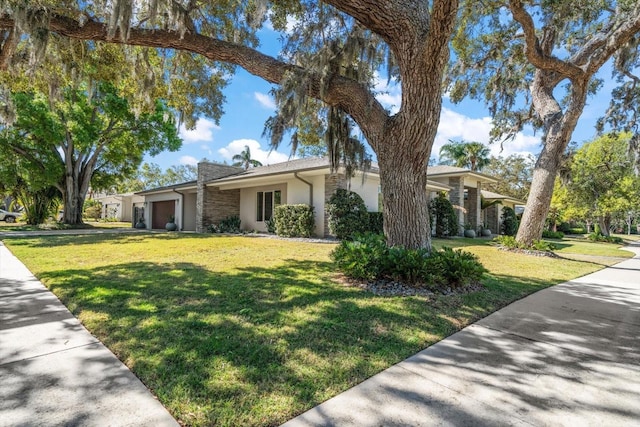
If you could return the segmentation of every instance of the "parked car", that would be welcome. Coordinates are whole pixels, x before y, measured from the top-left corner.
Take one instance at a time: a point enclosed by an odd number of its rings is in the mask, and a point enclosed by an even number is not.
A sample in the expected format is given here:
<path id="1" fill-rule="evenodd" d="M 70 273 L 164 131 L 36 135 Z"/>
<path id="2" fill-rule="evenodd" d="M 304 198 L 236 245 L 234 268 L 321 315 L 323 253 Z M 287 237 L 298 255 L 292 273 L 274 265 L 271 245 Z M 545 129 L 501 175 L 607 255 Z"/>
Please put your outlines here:
<path id="1" fill-rule="evenodd" d="M 19 218 L 23 215 L 23 213 L 17 212 L 13 212 L 7 211 L 3 209 L 0 209 L 0 221 L 4 221 L 7 223 L 13 223 Z"/>

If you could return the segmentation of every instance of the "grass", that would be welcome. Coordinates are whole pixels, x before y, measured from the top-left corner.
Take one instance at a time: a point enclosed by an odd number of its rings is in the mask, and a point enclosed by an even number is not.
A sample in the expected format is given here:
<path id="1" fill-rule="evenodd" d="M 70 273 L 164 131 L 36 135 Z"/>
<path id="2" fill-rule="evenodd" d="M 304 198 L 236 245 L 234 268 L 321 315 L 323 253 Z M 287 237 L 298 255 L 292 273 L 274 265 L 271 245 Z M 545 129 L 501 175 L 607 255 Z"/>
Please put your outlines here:
<path id="1" fill-rule="evenodd" d="M 71 226 L 53 221 L 38 225 L 30 225 L 23 222 L 8 223 L 0 222 L 0 232 L 15 231 L 31 231 L 54 230 L 78 229 L 111 228 L 131 228 L 132 226 L 130 222 L 98 222 L 88 221 L 81 225 L 77 226 Z"/>
<path id="2" fill-rule="evenodd" d="M 485 281 L 486 291 L 464 295 L 425 297 L 376 297 L 360 289 L 341 285 L 328 258 L 334 244 L 306 243 L 251 237 L 167 234 L 56 236 L 5 239 L 5 244 L 65 303 L 84 325 L 126 363 L 183 425 L 277 425 L 434 343 L 511 302 L 533 292 L 601 268 L 599 264 L 562 259 L 541 258 L 501 252 L 482 239 L 458 239 L 434 242 L 436 246 L 459 246 L 477 254 L 490 272 Z"/>

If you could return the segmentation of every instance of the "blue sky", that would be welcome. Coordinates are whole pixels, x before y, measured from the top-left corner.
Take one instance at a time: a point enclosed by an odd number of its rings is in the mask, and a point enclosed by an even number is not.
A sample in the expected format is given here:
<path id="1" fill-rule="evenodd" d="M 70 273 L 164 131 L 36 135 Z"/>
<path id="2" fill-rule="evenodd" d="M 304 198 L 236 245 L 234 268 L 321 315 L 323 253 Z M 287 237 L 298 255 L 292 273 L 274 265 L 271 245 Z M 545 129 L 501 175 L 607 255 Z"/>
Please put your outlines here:
<path id="1" fill-rule="evenodd" d="M 225 91 L 227 101 L 224 107 L 225 113 L 217 126 L 210 118 L 201 117 L 194 130 L 179 129 L 184 144 L 178 152 L 166 152 L 154 157 L 147 157 L 144 161 L 157 163 L 163 168 L 180 164 L 195 164 L 204 158 L 211 160 L 232 163 L 231 158 L 243 150 L 248 145 L 254 158 L 266 165 L 286 161 L 289 157 L 290 151 L 286 139 L 277 151 L 270 152 L 268 140 L 261 136 L 266 119 L 275 112 L 275 104 L 269 92 L 273 86 L 239 68 Z M 481 102 L 466 100 L 459 104 L 452 104 L 445 96 L 439 128 L 431 155 L 436 157 L 441 146 L 451 139 L 480 141 L 488 145 L 491 122 L 488 111 Z M 573 140 L 580 143 L 593 138 L 595 121 L 603 114 L 608 104 L 613 81 L 602 73 L 605 83 L 598 95 L 590 99 L 573 136 Z M 505 142 L 501 150 L 500 144 L 489 145 L 493 155 L 507 156 L 514 153 L 537 154 L 540 150 L 540 134 L 534 135 L 532 131 L 524 131 L 512 141 Z M 381 76 L 376 87 L 379 101 L 392 112 L 400 105 L 400 91 L 398 85 L 387 86 L 386 76 Z M 276 56 L 280 48 L 278 33 L 266 28 L 259 32 L 261 42 L 260 51 Z"/>

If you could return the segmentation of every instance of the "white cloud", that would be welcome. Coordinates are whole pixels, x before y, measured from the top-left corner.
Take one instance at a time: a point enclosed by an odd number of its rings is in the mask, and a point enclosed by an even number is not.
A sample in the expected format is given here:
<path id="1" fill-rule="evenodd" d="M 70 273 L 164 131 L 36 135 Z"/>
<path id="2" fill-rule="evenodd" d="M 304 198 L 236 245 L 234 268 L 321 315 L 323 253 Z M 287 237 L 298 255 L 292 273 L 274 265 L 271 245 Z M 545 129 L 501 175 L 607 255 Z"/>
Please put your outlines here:
<path id="1" fill-rule="evenodd" d="M 183 123 L 180 127 L 179 134 L 185 144 L 204 142 L 209 142 L 213 141 L 213 131 L 221 129 L 212 120 L 206 119 L 199 119 L 196 123 L 195 129 L 187 130 Z"/>
<path id="2" fill-rule="evenodd" d="M 276 107 L 275 101 L 273 99 L 270 95 L 259 92 L 254 92 L 254 98 L 265 108 L 272 110 L 274 110 Z"/>
<path id="3" fill-rule="evenodd" d="M 218 150 L 218 152 L 222 157 L 224 159 L 231 162 L 234 155 L 239 154 L 248 146 L 250 150 L 252 158 L 259 161 L 264 165 L 279 163 L 289 160 L 289 155 L 276 151 L 266 151 L 262 149 L 260 144 L 258 141 L 251 139 L 240 139 L 233 141 L 226 146 Z"/>
<path id="4" fill-rule="evenodd" d="M 204 144 L 200 146 L 201 149 L 207 152 L 210 157 L 211 155 L 212 157 L 213 153 L 209 145 L 205 144 Z"/>
<path id="5" fill-rule="evenodd" d="M 505 157 L 514 154 L 520 154 L 525 155 L 538 153 L 540 145 L 540 138 L 535 136 L 518 133 L 513 140 L 505 141 L 501 149 L 500 143 L 489 144 L 490 136 L 492 125 L 490 117 L 472 118 L 456 112 L 447 108 L 443 108 L 438 129 L 431 156 L 438 157 L 439 149 L 450 140 L 460 140 L 481 142 L 489 147 L 493 156 L 501 156 Z"/>
<path id="6" fill-rule="evenodd" d="M 387 109 L 393 114 L 397 113 L 401 105 L 402 98 L 401 93 L 401 87 L 395 78 L 388 81 L 380 76 L 380 74 L 376 71 L 374 78 L 374 86 L 373 90 L 376 95 L 376 99 Z"/>
<path id="7" fill-rule="evenodd" d="M 198 160 L 192 156 L 185 155 L 180 158 L 180 164 L 184 165 L 188 165 L 197 166 L 198 162 Z"/>

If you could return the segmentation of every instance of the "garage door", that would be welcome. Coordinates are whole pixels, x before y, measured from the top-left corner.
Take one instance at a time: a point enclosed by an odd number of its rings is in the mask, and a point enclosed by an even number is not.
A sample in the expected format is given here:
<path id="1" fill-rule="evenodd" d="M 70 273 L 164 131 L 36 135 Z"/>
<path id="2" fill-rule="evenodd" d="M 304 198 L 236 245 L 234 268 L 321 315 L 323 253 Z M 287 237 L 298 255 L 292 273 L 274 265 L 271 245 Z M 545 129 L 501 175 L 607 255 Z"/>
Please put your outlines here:
<path id="1" fill-rule="evenodd" d="M 152 207 L 152 229 L 164 229 L 168 221 L 170 216 L 175 216 L 175 201 L 171 200 L 169 201 L 153 202 Z"/>

